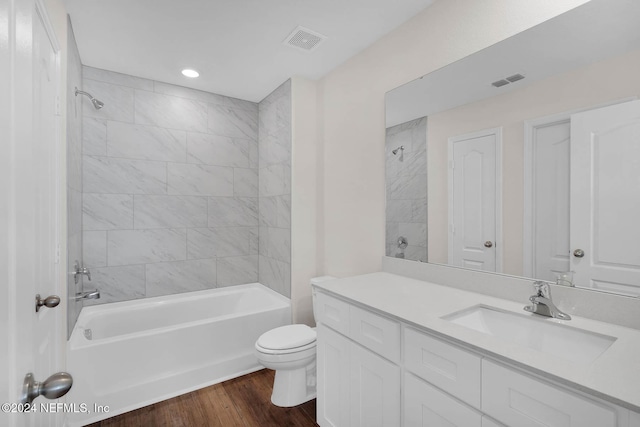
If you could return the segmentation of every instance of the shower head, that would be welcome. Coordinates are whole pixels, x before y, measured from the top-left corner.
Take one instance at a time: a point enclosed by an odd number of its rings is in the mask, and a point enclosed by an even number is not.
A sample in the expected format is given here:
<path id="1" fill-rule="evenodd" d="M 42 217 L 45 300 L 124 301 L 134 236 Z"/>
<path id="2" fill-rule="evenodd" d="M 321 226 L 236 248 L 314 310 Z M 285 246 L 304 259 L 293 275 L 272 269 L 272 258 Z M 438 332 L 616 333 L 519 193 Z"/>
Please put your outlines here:
<path id="1" fill-rule="evenodd" d="M 91 101 L 94 107 L 99 110 L 100 109 L 104 106 L 104 103 L 94 98 L 92 98 Z"/>
<path id="2" fill-rule="evenodd" d="M 104 103 L 95 98 L 90 94 L 86 92 L 79 90 L 76 86 L 75 91 L 75 97 L 79 94 L 87 96 L 91 101 L 95 109 L 99 110 L 100 109 L 104 106 Z"/>
<path id="3" fill-rule="evenodd" d="M 392 154 L 395 155 L 399 152 L 397 151 L 404 151 L 404 146 L 401 146 L 392 151 Z"/>

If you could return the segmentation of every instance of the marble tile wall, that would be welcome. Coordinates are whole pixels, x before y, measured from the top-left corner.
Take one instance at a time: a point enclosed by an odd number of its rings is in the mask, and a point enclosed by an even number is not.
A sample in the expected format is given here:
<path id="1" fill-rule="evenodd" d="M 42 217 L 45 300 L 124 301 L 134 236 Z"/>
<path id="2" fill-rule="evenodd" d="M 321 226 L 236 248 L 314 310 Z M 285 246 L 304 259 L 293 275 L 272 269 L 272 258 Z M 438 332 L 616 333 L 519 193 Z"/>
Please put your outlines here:
<path id="1" fill-rule="evenodd" d="M 258 182 L 259 206 L 259 282 L 290 298 L 291 288 L 291 124 L 291 83 L 289 79 L 259 103 L 259 154 L 259 178 Z"/>
<path id="2" fill-rule="evenodd" d="M 82 66 L 70 20 L 68 20 L 67 42 L 68 62 L 67 85 L 69 92 L 67 96 L 67 189 L 67 271 L 73 271 L 75 262 L 82 263 L 83 234 L 82 229 L 82 112 L 83 102 L 73 95 L 74 87 L 82 88 Z M 82 302 L 75 301 L 74 297 L 76 293 L 82 291 L 82 277 L 76 283 L 73 276 L 69 275 L 67 281 L 67 294 L 68 298 L 67 311 L 67 335 L 70 336 L 82 308 Z"/>
<path id="3" fill-rule="evenodd" d="M 84 283 L 85 288 L 99 288 L 102 299 L 87 302 L 97 304 L 256 282 L 259 276 L 259 193 L 258 104 L 250 102 L 89 67 L 83 67 L 83 89 L 105 103 L 104 109 L 95 110 L 87 99 L 83 99 L 82 172 L 84 178 L 82 211 L 84 264 L 91 269 L 93 281 Z M 276 181 L 285 171 L 277 170 L 269 185 L 274 197 L 284 195 L 283 184 Z M 281 258 L 280 250 L 273 250 L 274 257 Z M 280 240 L 274 235 L 274 244 Z"/>
<path id="4" fill-rule="evenodd" d="M 427 118 L 424 117 L 386 129 L 386 256 L 395 256 L 403 252 L 405 259 L 427 262 L 427 157 L 426 148 L 427 126 Z M 408 246 L 403 250 L 399 249 L 397 241 L 400 236 L 407 238 Z M 392 151 L 403 145 L 405 149 L 393 155 Z"/>

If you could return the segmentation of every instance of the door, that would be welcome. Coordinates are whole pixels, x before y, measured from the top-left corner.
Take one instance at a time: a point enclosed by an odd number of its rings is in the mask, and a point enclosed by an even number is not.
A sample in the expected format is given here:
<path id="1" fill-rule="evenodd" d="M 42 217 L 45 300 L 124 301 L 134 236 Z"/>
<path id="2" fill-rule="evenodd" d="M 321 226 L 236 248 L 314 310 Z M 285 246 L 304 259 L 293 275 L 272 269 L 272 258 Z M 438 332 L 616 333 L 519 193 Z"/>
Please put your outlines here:
<path id="1" fill-rule="evenodd" d="M 501 129 L 493 129 L 485 131 L 449 138 L 449 264 L 462 267 L 487 271 L 501 271 L 500 219 L 501 211 L 500 161 L 501 147 Z"/>
<path id="2" fill-rule="evenodd" d="M 636 246 L 640 238 L 640 226 L 637 221 L 640 216 L 640 101 L 633 101 L 573 115 L 571 119 L 571 202 L 570 225 L 571 247 L 571 268 L 574 272 L 575 283 L 584 286 L 638 296 L 640 292 L 640 252 Z"/>
<path id="3" fill-rule="evenodd" d="M 531 212 L 532 218 L 525 220 L 525 224 L 531 223 L 531 241 L 525 237 L 525 247 L 531 247 L 531 258 L 525 256 L 525 276 L 555 282 L 556 277 L 571 270 L 569 256 L 569 231 L 570 151 L 570 118 L 568 117 L 533 127 L 531 134 L 531 158 L 526 163 L 532 168 L 531 205 L 525 212 Z"/>
<path id="4" fill-rule="evenodd" d="M 317 422 L 322 427 L 340 427 L 349 425 L 349 347 L 350 343 L 348 339 L 322 324 L 319 324 L 317 330 L 318 335 L 317 356 Z"/>
<path id="5" fill-rule="evenodd" d="M 350 396 L 349 400 L 351 427 L 384 427 L 400 425 L 400 396 L 398 392 L 400 388 L 400 368 L 392 363 L 354 343 L 350 343 Z"/>
<path id="6" fill-rule="evenodd" d="M 60 354 L 64 347 L 64 302 L 58 307 L 35 310 L 35 295 L 63 295 L 64 272 L 60 268 L 58 240 L 61 208 L 59 161 L 61 152 L 59 122 L 57 107 L 59 72 L 59 49 L 41 3 L 28 0 L 13 0 L 13 9 L 0 11 L 10 23 L 8 51 L 13 52 L 2 65 L 12 84 L 2 86 L 3 112 L 8 114 L 6 124 L 9 129 L 7 140 L 2 146 L 2 157 L 6 160 L 0 197 L 7 202 L 0 219 L 7 235 L 1 254 L 3 258 L 2 268 L 6 275 L 2 282 L 8 303 L 5 332 L 7 337 L 7 364 L 9 375 L 7 379 L 6 402 L 18 402 L 25 375 L 32 372 L 36 381 L 43 381 L 62 367 Z M 38 411 L 25 414 L 10 414 L 2 426 L 51 426 L 59 424 L 63 414 Z M 47 400 L 41 397 L 35 402 L 40 403 Z"/>

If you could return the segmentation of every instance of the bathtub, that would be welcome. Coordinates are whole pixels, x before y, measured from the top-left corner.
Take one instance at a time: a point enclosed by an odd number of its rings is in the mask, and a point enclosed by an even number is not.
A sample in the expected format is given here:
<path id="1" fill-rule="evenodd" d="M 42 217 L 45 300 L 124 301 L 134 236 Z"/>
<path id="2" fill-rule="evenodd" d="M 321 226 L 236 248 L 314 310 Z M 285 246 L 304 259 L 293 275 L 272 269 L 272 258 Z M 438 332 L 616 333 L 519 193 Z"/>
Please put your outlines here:
<path id="1" fill-rule="evenodd" d="M 259 283 L 87 307 L 83 308 L 68 344 L 68 370 L 74 378 L 74 383 L 66 401 L 78 408 L 68 415 L 68 425 L 80 426 L 116 415 L 254 371 L 261 369 L 254 354 L 254 343 L 261 334 L 270 329 L 291 323 L 291 301 Z"/>

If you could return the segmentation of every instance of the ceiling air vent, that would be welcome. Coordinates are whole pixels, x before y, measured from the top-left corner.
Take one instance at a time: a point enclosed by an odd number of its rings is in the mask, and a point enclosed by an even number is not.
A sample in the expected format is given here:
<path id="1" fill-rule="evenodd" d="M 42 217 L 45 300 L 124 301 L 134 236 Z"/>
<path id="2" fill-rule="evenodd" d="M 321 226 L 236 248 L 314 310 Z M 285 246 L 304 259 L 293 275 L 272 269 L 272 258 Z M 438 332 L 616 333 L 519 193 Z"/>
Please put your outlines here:
<path id="1" fill-rule="evenodd" d="M 306 52 L 310 52 L 316 49 L 327 37 L 323 35 L 315 32 L 303 27 L 298 27 L 284 40 L 283 44 Z"/>
<path id="2" fill-rule="evenodd" d="M 497 81 L 496 81 L 492 83 L 492 86 L 497 87 L 495 88 L 500 87 L 509 84 L 509 81 L 505 80 L 506 79 L 502 79 Z"/>
<path id="3" fill-rule="evenodd" d="M 525 76 L 519 73 L 518 73 L 505 78 L 506 79 L 501 79 L 491 83 L 494 87 L 498 88 L 506 85 L 512 83 L 516 82 L 525 78 Z"/>

